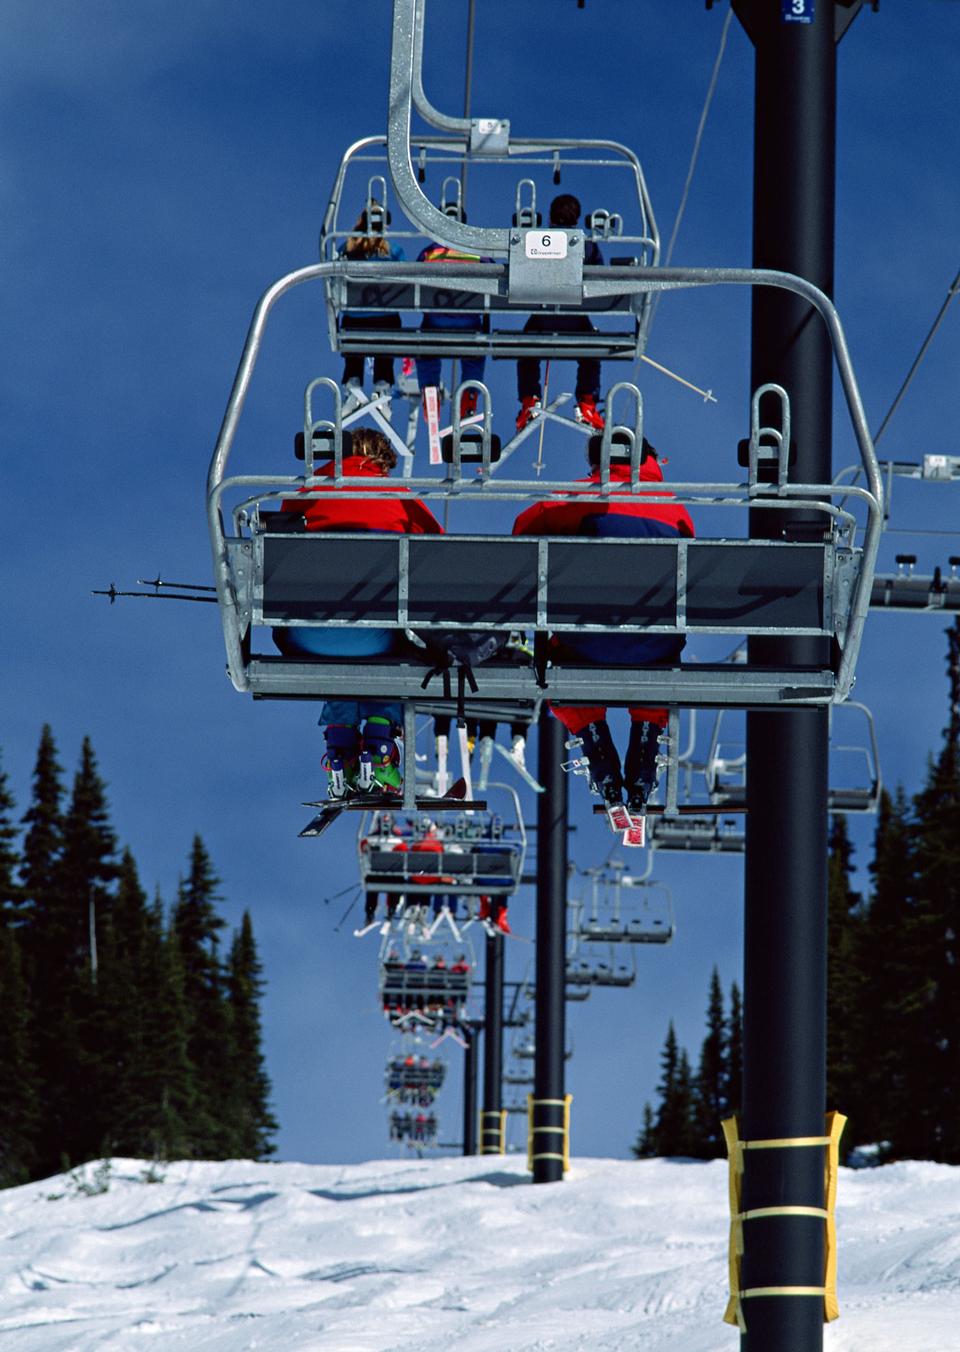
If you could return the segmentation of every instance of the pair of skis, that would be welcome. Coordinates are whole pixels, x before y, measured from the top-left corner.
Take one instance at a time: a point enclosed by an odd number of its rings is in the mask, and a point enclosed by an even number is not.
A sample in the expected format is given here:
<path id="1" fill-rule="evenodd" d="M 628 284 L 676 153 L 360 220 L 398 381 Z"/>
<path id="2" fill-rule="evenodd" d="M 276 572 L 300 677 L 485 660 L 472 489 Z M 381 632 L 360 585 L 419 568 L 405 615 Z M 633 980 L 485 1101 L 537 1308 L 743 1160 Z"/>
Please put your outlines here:
<path id="1" fill-rule="evenodd" d="M 320 812 L 299 833 L 300 838 L 315 838 L 321 836 L 339 817 L 343 811 L 368 811 L 391 807 L 402 808 L 401 795 L 381 792 L 374 794 L 348 794 L 343 797 L 304 802 L 304 806 L 320 808 Z M 415 810 L 420 811 L 441 811 L 447 808 L 483 810 L 486 806 L 485 802 L 468 800 L 466 796 L 467 788 L 465 781 L 461 779 L 450 787 L 444 796 L 418 796 L 415 800 Z"/>

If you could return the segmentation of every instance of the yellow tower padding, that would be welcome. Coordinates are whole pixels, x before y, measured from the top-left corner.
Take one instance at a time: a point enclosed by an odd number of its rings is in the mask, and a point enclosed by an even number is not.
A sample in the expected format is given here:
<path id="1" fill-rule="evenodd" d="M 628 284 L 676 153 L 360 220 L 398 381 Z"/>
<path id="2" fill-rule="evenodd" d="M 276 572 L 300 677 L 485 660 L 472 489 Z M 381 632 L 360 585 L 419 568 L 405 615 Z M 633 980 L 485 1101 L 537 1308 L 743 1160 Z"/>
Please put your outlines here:
<path id="1" fill-rule="evenodd" d="M 572 1094 L 566 1094 L 563 1099 L 535 1099 L 531 1093 L 527 1095 L 528 1118 L 527 1168 L 532 1172 L 534 1161 L 538 1159 L 558 1159 L 562 1161 L 563 1172 L 568 1172 L 570 1165 L 570 1123 Z M 555 1106 L 563 1106 L 563 1126 L 534 1126 L 534 1110 L 536 1105 Z M 562 1135 L 561 1150 L 535 1150 L 534 1141 L 535 1134 Z M 557 1144 L 552 1141 L 548 1144 Z"/>
<path id="2" fill-rule="evenodd" d="M 729 1159 L 729 1195 L 731 1218 L 729 1249 L 729 1273 L 730 1297 L 723 1317 L 725 1321 L 747 1330 L 742 1301 L 757 1296 L 802 1296 L 819 1295 L 823 1297 L 825 1323 L 840 1316 L 836 1294 L 837 1256 L 835 1209 L 839 1161 L 839 1143 L 847 1118 L 838 1112 L 830 1112 L 826 1118 L 827 1133 L 823 1136 L 744 1141 L 740 1139 L 738 1119 L 734 1116 L 721 1122 Z M 778 1286 L 741 1289 L 741 1262 L 744 1249 L 743 1222 L 760 1217 L 810 1215 L 824 1218 L 825 1224 L 825 1269 L 823 1286 Z M 826 1148 L 824 1171 L 824 1207 L 784 1205 L 741 1211 L 741 1200 L 744 1152 L 749 1149 L 804 1148 Z"/>
<path id="3" fill-rule="evenodd" d="M 480 1154 L 492 1154 L 503 1155 L 506 1150 L 505 1138 L 507 1113 L 506 1109 L 481 1110 L 480 1117 Z"/>

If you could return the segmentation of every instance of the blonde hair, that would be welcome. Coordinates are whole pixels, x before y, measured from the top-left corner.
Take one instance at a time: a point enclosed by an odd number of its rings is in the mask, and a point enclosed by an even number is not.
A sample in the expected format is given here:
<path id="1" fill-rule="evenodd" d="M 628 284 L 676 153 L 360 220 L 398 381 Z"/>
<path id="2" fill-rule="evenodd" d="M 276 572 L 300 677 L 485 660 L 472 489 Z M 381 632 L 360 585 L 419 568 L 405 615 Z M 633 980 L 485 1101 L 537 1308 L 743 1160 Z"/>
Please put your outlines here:
<path id="1" fill-rule="evenodd" d="M 375 465 L 385 474 L 395 467 L 398 455 L 384 434 L 374 428 L 362 427 L 352 432 L 352 455 L 362 457 Z"/>
<path id="2" fill-rule="evenodd" d="M 356 233 L 347 239 L 343 252 L 349 257 L 367 258 L 375 256 L 390 256 L 390 247 L 382 233 L 373 235 Z M 354 232 L 368 231 L 368 212 L 364 209 L 354 225 Z M 370 206 L 382 210 L 381 204 L 375 199 L 371 199 Z M 380 219 L 385 221 L 385 212 Z"/>

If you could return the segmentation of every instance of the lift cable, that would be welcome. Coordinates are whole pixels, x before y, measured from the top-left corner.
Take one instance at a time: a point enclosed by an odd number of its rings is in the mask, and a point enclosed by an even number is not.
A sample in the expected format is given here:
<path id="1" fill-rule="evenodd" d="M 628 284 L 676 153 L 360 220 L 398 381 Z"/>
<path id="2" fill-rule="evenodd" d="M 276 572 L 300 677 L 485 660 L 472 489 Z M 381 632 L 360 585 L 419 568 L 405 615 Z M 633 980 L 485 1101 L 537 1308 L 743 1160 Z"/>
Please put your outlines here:
<path id="1" fill-rule="evenodd" d="M 928 349 L 933 338 L 945 316 L 950 304 L 960 290 L 960 270 L 958 272 L 950 286 L 938 313 L 917 355 L 892 404 L 873 437 L 873 441 L 876 446 L 888 425 L 894 413 L 905 394 Z"/>
<path id="2" fill-rule="evenodd" d="M 685 210 L 699 154 L 708 115 L 716 89 L 721 65 L 725 50 L 729 30 L 733 17 L 732 5 L 727 13 L 721 33 L 720 42 L 698 127 L 686 179 L 677 213 L 669 241 L 663 266 L 669 267 L 680 226 Z"/>
<path id="3" fill-rule="evenodd" d="M 663 266 L 669 268 L 682 220 L 684 215 L 699 155 L 708 115 L 716 89 L 729 31 L 734 14 L 732 4 L 724 20 L 719 45 L 698 126 L 685 182 L 680 201 L 668 244 Z M 717 402 L 710 391 L 704 391 L 690 384 L 644 356 L 642 360 L 671 376 L 703 396 L 705 402 Z M 652 331 L 662 292 L 653 299 L 649 330 Z"/>

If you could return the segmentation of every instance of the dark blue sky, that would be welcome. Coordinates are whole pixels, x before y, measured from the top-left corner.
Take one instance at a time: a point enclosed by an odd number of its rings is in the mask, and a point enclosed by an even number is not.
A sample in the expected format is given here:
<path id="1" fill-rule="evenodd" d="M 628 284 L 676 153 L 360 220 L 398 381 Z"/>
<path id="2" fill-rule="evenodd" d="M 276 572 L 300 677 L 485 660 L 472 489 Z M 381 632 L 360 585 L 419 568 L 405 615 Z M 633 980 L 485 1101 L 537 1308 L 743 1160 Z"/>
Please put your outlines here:
<path id="1" fill-rule="evenodd" d="M 260 3 L 65 0 L 7 0 L 0 71 L 5 332 L 0 392 L 6 530 L 0 748 L 22 810 L 41 724 L 51 721 L 70 778 L 85 733 L 91 735 L 107 782 L 117 831 L 137 857 L 145 886 L 171 900 L 194 832 L 203 834 L 221 877 L 230 922 L 250 907 L 270 984 L 264 1012 L 283 1157 L 336 1162 L 386 1153 L 379 1076 L 390 1039 L 376 1007 L 374 946 L 332 932 L 341 909 L 322 900 L 355 875 L 354 834 L 344 821 L 321 846 L 295 838 L 322 783 L 315 715 L 301 705 L 252 704 L 229 686 L 214 608 L 136 601 L 111 608 L 89 590 L 154 574 L 206 583 L 211 576 L 203 497 L 207 464 L 255 300 L 276 276 L 315 259 L 318 226 L 340 154 L 353 139 L 385 130 L 391 6 L 384 0 Z M 840 48 L 836 297 L 872 426 L 885 413 L 957 269 L 960 5 L 947 0 L 888 1 L 877 15 L 862 12 Z M 479 1 L 472 111 L 510 117 L 516 134 L 616 138 L 638 150 L 664 238 L 670 234 L 726 10 L 634 0 Z M 711 966 L 718 963 L 725 987 L 739 976 L 741 863 L 732 858 L 657 862 L 675 897 L 679 935 L 670 950 L 640 953 L 641 978 L 633 991 L 608 993 L 570 1011 L 575 1151 L 623 1155 L 652 1093 L 668 1017 L 696 1057 Z M 735 477 L 730 451 L 746 430 L 748 304 L 732 297 L 663 304 L 649 353 L 719 396 L 710 406 L 647 370 L 641 373 L 650 438 L 670 454 L 672 479 Z M 916 788 L 945 721 L 944 624 L 939 619 L 870 617 L 855 691 L 877 714 L 885 779 Z M 752 49 L 734 21 L 675 260 L 689 265 L 746 265 L 750 254 Z M 292 472 L 289 447 L 307 378 L 340 372 L 327 348 L 319 301 L 296 297 L 265 364 L 238 446 L 238 469 Z M 952 311 L 880 449 L 897 460 L 956 452 L 958 313 Z M 466 0 L 430 0 L 425 80 L 434 104 L 461 109 Z M 891 524 L 900 529 L 957 529 L 958 488 L 897 482 Z M 575 859 L 596 865 L 610 846 L 577 782 Z M 958 550 L 955 537 L 890 535 L 881 562 L 910 547 L 927 570 Z M 512 370 L 496 366 L 491 377 L 497 419 L 513 417 Z M 579 472 L 579 458 L 558 442 L 555 477 Z M 440 1105 L 451 1135 L 460 1122 L 455 1083 Z M 532 897 L 514 903 L 516 931 L 532 933 Z M 868 861 L 871 823 L 855 824 L 859 863 Z M 838 416 L 836 467 L 854 458 Z M 514 971 L 530 957 L 527 944 L 510 945 Z M 588 184 L 563 184 L 593 206 Z M 485 224 L 481 197 L 470 218 Z"/>

